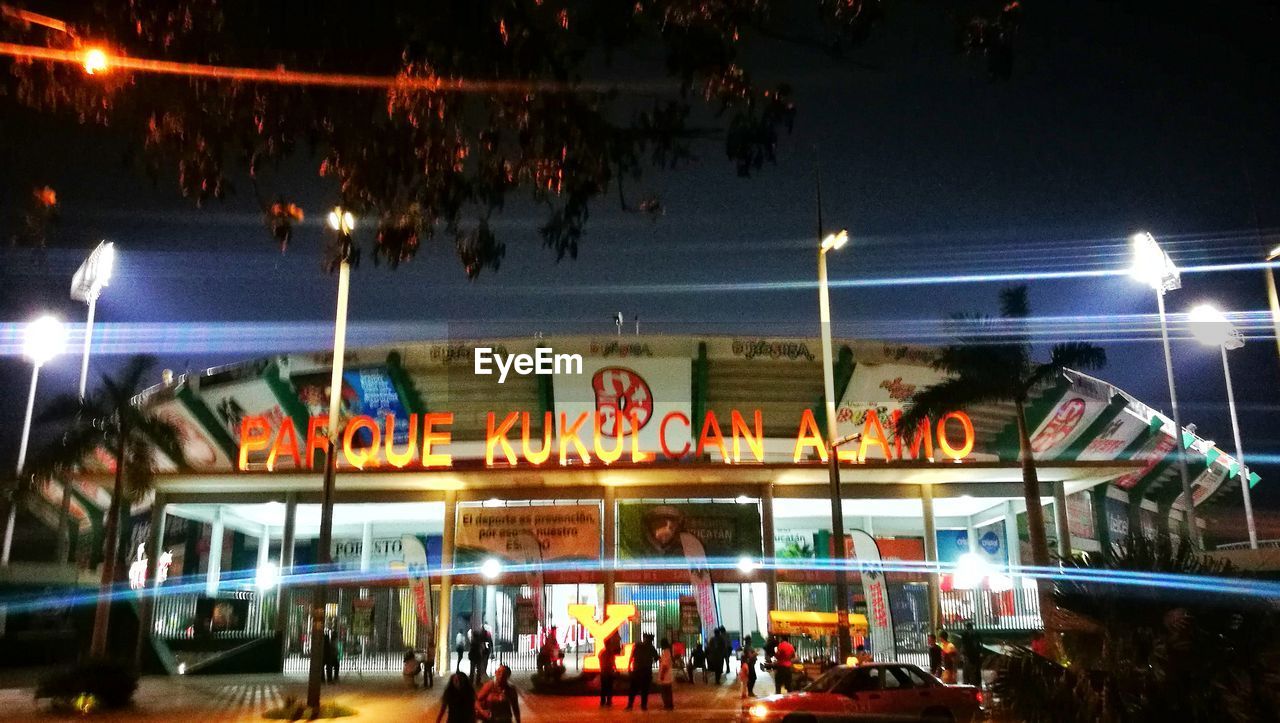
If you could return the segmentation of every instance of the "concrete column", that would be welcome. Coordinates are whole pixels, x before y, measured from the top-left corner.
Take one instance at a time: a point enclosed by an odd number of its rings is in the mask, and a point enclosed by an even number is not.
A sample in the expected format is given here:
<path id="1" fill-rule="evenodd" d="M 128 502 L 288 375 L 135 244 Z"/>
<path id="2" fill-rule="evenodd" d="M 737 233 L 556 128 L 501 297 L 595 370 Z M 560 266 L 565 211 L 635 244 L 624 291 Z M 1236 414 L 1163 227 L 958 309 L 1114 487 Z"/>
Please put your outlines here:
<path id="1" fill-rule="evenodd" d="M 212 528 L 206 578 L 206 597 L 216 597 L 219 585 L 224 529 L 224 524 L 222 518 L 222 509 L 219 505 L 216 510 Z"/>
<path id="2" fill-rule="evenodd" d="M 773 482 L 762 484 L 761 501 L 761 514 L 763 533 L 763 550 L 766 566 L 764 575 L 766 588 L 766 594 L 769 610 L 777 610 L 777 581 L 774 512 L 774 493 Z"/>
<path id="3" fill-rule="evenodd" d="M 604 485 L 602 494 L 603 514 L 602 524 L 604 583 L 603 598 L 606 606 L 615 602 L 616 598 L 616 561 L 617 557 L 616 532 L 616 500 L 615 489 L 609 485 Z"/>
<path id="4" fill-rule="evenodd" d="M 1007 501 L 1004 522 L 1008 563 L 1012 569 L 1020 564 L 1020 542 L 1018 534 L 1017 522 L 1018 506 L 1012 501 Z"/>
<path id="5" fill-rule="evenodd" d="M 154 596 L 156 592 L 158 562 L 163 549 L 165 518 L 165 507 L 164 496 L 160 493 L 156 493 L 152 504 L 150 526 L 150 536 L 148 540 L 146 554 L 147 561 L 146 576 L 146 586 L 139 602 L 139 616 L 140 626 L 136 640 L 135 665 L 141 668 L 144 660 L 144 654 L 154 628 Z"/>
<path id="6" fill-rule="evenodd" d="M 295 492 L 286 493 L 285 516 L 279 566 L 280 582 L 277 586 L 276 597 L 276 631 L 281 637 L 281 665 L 288 652 L 288 634 L 289 606 L 285 591 L 294 567 L 294 554 L 296 527 L 297 497 Z"/>
<path id="7" fill-rule="evenodd" d="M 368 572 L 371 565 L 371 558 L 373 545 L 372 526 L 371 522 L 364 522 L 362 530 L 362 542 L 360 560 L 360 572 Z"/>
<path id="8" fill-rule="evenodd" d="M 1058 539 L 1057 551 L 1060 559 L 1065 560 L 1071 558 L 1072 551 L 1069 522 L 1067 512 L 1065 488 L 1064 482 L 1059 480 L 1053 483 L 1054 510 L 1055 520 L 1055 529 Z"/>
<path id="9" fill-rule="evenodd" d="M 264 525 L 261 531 L 258 542 L 257 561 L 256 565 L 259 570 L 266 567 L 270 562 L 269 550 L 270 548 L 270 536 L 268 527 Z"/>
<path id="10" fill-rule="evenodd" d="M 977 530 L 973 524 L 973 518 L 970 516 L 966 518 L 966 526 L 968 546 L 968 551 L 973 554 L 977 554 L 980 552 L 979 547 Z"/>
<path id="11" fill-rule="evenodd" d="M 936 525 L 933 503 L 933 492 L 931 483 L 920 484 L 920 494 L 922 505 L 922 515 L 924 526 L 924 538 L 925 558 L 927 562 L 936 564 L 938 560 Z M 940 626 L 940 577 L 936 570 L 928 574 L 928 599 L 930 630 L 937 631 Z"/>
<path id="12" fill-rule="evenodd" d="M 449 490 L 445 492 L 440 579 L 440 603 L 438 608 L 436 657 L 438 674 L 445 677 L 451 670 L 451 655 L 453 648 L 453 642 L 451 638 L 452 618 L 451 603 L 452 585 L 451 581 L 454 556 L 457 497 L 456 491 Z"/>

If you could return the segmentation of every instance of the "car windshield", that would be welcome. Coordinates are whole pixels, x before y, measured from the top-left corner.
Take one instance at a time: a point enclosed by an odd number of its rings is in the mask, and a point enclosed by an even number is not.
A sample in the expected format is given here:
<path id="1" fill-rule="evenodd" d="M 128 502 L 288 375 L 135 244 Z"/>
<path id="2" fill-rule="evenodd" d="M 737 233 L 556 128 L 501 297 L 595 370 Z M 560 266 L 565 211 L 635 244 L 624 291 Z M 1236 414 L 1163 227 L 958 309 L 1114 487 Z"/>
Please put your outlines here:
<path id="1" fill-rule="evenodd" d="M 834 692 L 846 676 L 847 671 L 840 669 L 831 669 L 816 679 L 803 689 L 807 692 L 823 693 Z"/>

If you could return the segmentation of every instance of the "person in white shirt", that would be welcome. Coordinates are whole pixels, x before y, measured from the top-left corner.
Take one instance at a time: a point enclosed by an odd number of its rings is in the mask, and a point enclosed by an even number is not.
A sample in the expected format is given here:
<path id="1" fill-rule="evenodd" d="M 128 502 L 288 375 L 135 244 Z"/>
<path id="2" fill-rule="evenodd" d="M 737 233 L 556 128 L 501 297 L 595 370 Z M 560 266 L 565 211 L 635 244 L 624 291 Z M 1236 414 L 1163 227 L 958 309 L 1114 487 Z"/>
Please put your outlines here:
<path id="1" fill-rule="evenodd" d="M 664 637 L 660 642 L 660 652 L 657 682 L 665 710 L 674 710 L 673 694 L 674 668 L 671 642 Z"/>

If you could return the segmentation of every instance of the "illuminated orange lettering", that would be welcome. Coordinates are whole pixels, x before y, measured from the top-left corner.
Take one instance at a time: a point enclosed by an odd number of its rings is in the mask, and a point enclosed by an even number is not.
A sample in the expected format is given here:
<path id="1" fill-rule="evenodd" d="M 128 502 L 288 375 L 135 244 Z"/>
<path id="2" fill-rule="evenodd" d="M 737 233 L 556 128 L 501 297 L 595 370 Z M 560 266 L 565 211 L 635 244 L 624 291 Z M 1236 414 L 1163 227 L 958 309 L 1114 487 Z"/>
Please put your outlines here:
<path id="1" fill-rule="evenodd" d="M 318 458 L 317 452 L 323 454 L 329 447 L 328 441 L 327 428 L 328 421 L 327 417 L 317 416 L 311 416 L 308 421 L 306 448 L 306 465 L 309 470 Z"/>
<path id="2" fill-rule="evenodd" d="M 803 410 L 797 434 L 792 460 L 798 464 L 805 455 L 805 448 L 812 447 L 816 449 L 822 462 L 827 462 L 829 458 L 825 443 L 816 423 L 812 410 L 807 408 Z"/>
<path id="3" fill-rule="evenodd" d="M 347 463 L 358 469 L 363 469 L 367 466 L 377 467 L 376 451 L 381 445 L 381 429 L 373 418 L 367 415 L 358 415 L 348 421 L 343 437 L 343 453 Z M 361 450 L 358 454 L 353 447 L 353 443 L 356 433 L 362 429 L 368 429 L 372 438 L 368 450 Z"/>
<path id="4" fill-rule="evenodd" d="M 522 431 L 521 438 L 523 455 L 526 461 L 532 465 L 538 466 L 544 463 L 549 459 L 552 449 L 553 413 L 547 410 L 544 414 L 543 425 L 543 439 L 541 450 L 536 453 L 532 451 L 530 443 L 530 414 L 526 412 L 521 413 L 521 425 Z"/>
<path id="5" fill-rule="evenodd" d="M 454 423 L 454 414 L 450 412 L 440 412 L 423 414 L 422 459 L 422 467 L 452 467 L 452 457 L 450 453 L 441 453 L 433 452 L 433 445 L 448 445 L 451 441 L 451 432 L 447 430 L 437 431 L 433 428 L 437 425 L 450 426 Z"/>
<path id="6" fill-rule="evenodd" d="M 265 416 L 245 416 L 241 418 L 240 431 L 239 470 L 246 470 L 248 466 L 248 457 L 251 452 L 267 450 L 271 442 L 269 425 Z"/>
<path id="7" fill-rule="evenodd" d="M 691 422 L 688 416 L 681 412 L 671 412 L 664 416 L 660 424 L 659 431 L 659 442 L 662 453 L 669 459 L 678 459 L 688 454 L 691 446 L 687 441 L 678 453 L 673 453 L 667 445 L 666 429 L 669 422 L 673 420 L 677 420 L 682 424 L 691 429 Z"/>
<path id="8" fill-rule="evenodd" d="M 559 459 L 561 465 L 567 465 L 569 443 L 573 446 L 584 464 L 589 464 L 591 460 L 589 451 L 583 444 L 578 435 L 579 430 L 588 418 L 588 413 L 582 412 L 575 420 L 572 425 L 568 424 L 566 414 L 560 413 L 560 431 L 558 439 Z"/>
<path id="9" fill-rule="evenodd" d="M 616 425 L 619 435 L 612 450 L 606 449 L 602 443 L 602 426 L 606 418 L 604 413 L 597 411 L 593 416 L 593 446 L 597 457 L 606 465 L 611 464 L 622 457 L 625 431 L 622 424 Z"/>
<path id="10" fill-rule="evenodd" d="M 938 421 L 937 428 L 938 447 L 945 455 L 956 461 L 962 460 L 972 451 L 975 441 L 975 434 L 971 419 L 965 412 L 948 412 Z M 964 437 L 963 443 L 959 449 L 952 446 L 947 436 L 947 422 L 953 418 L 961 424 Z"/>
<path id="11" fill-rule="evenodd" d="M 412 461 L 417 447 L 417 415 L 409 414 L 408 445 L 406 451 L 402 453 L 395 452 L 393 446 L 395 423 L 395 416 L 392 412 L 385 415 L 385 456 L 390 465 L 398 469 L 403 469 Z"/>
<path id="12" fill-rule="evenodd" d="M 933 455 L 932 432 L 932 426 L 930 421 L 926 416 L 918 425 L 913 436 L 909 452 L 911 457 L 917 459 L 932 459 Z M 891 423 L 895 431 L 894 446 L 895 459 L 904 459 L 903 448 L 903 431 L 898 429 L 898 423 L 902 415 L 901 410 L 894 410 Z M 921 458 L 920 451 L 922 443 L 924 450 L 924 454 Z"/>
<path id="13" fill-rule="evenodd" d="M 865 416 L 858 453 L 858 462 L 866 462 L 868 448 L 874 444 L 879 446 L 884 460 L 890 460 L 890 448 L 882 425 L 875 409 L 868 409 Z"/>
<path id="14" fill-rule="evenodd" d="M 494 413 L 490 412 L 487 415 L 486 431 L 485 456 L 486 466 L 492 466 L 494 462 L 494 453 L 495 447 L 500 446 L 507 463 L 512 466 L 516 466 L 516 459 L 514 451 L 507 438 L 507 434 L 519 418 L 519 414 L 512 412 L 507 414 L 500 425 L 495 429 L 494 425 L 495 417 Z"/>
<path id="15" fill-rule="evenodd" d="M 593 649 L 602 651 L 605 640 L 636 614 L 636 606 L 631 604 L 607 604 L 605 619 L 598 623 L 594 618 L 596 611 L 595 605 L 572 603 L 568 607 L 569 614 L 585 628 L 595 643 Z M 618 670 L 625 670 L 629 668 L 632 645 L 628 644 L 615 661 Z M 599 670 L 599 659 L 593 654 L 584 659 L 584 670 Z"/>
<path id="16" fill-rule="evenodd" d="M 754 436 L 747 426 L 745 420 L 735 408 L 731 413 L 731 428 L 733 439 L 733 461 L 738 464 L 741 460 L 740 449 L 740 440 L 745 440 L 748 448 L 757 463 L 762 463 L 764 454 L 763 445 L 762 422 L 762 415 L 759 409 L 754 410 Z"/>
<path id="17" fill-rule="evenodd" d="M 707 410 L 695 453 L 700 458 L 704 453 L 705 449 L 709 443 L 713 442 L 718 450 L 723 462 L 728 463 L 730 460 L 726 444 L 717 418 L 713 410 Z"/>
<path id="18" fill-rule="evenodd" d="M 653 453 L 642 451 L 639 446 L 639 427 L 638 414 L 633 410 L 628 410 L 626 417 L 629 421 L 631 433 L 630 436 L 631 458 L 632 463 L 652 462 L 656 457 Z"/>
<path id="19" fill-rule="evenodd" d="M 276 436 L 267 460 L 267 471 L 274 471 L 276 461 L 282 453 L 292 457 L 295 468 L 301 468 L 301 463 L 295 426 L 290 417 L 284 417 Z"/>

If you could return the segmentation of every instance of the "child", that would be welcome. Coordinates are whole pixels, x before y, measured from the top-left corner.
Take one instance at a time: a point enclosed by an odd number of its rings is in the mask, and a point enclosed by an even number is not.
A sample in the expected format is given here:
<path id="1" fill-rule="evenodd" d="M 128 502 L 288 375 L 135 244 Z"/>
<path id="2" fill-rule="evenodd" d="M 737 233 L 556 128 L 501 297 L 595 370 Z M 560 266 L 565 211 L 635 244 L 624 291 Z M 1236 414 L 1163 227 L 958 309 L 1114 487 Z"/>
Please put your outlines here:
<path id="1" fill-rule="evenodd" d="M 421 667 L 421 664 L 413 650 L 406 650 L 404 656 L 404 661 L 402 673 L 406 684 L 410 689 L 416 689 L 417 685 L 416 678 Z"/>

